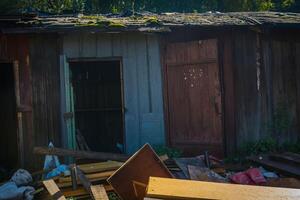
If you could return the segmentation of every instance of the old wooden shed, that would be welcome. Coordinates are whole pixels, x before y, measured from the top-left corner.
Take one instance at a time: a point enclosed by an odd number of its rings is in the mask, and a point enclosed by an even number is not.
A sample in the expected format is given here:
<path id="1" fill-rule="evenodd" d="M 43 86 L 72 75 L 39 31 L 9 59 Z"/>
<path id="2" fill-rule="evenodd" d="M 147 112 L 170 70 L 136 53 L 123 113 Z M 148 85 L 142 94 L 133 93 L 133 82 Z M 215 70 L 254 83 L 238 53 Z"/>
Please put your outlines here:
<path id="1" fill-rule="evenodd" d="M 2 16 L 0 22 L 1 26 L 0 45 L 1 92 L 0 137 L 1 159 L 0 163 L 10 168 L 22 166 L 32 169 L 41 168 L 42 158 L 32 155 L 33 146 L 46 146 L 51 140 L 57 147 L 76 148 L 76 130 L 80 130 L 92 150 L 99 151 L 132 153 L 146 142 L 155 145 L 166 145 L 182 149 L 186 155 L 201 154 L 205 149 L 220 157 L 233 152 L 244 142 L 257 140 L 270 135 L 281 141 L 294 141 L 299 139 L 300 123 L 300 81 L 298 77 L 300 73 L 300 14 L 291 13 L 251 12 L 249 13 L 219 13 L 187 14 L 173 13 L 130 16 L 113 15 L 109 16 Z M 282 126 L 277 125 L 281 120 L 286 123 Z M 278 129 L 270 131 L 274 126 Z"/>

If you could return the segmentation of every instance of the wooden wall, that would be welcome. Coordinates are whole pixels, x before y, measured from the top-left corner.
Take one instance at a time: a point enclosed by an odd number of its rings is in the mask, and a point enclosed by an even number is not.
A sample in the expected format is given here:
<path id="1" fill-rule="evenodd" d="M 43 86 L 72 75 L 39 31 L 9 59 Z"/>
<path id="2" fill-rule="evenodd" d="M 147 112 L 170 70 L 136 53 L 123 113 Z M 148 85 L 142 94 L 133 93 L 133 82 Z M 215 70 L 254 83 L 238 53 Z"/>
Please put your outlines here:
<path id="1" fill-rule="evenodd" d="M 299 91 L 300 85 L 299 78 L 299 71 L 300 67 L 299 62 L 299 40 L 296 36 L 295 31 L 287 31 L 283 34 L 281 31 L 270 30 L 267 32 L 257 32 L 250 30 L 240 30 L 235 32 L 231 36 L 231 46 L 232 54 L 231 65 L 224 65 L 224 67 L 232 67 L 234 86 L 234 98 L 232 99 L 234 106 L 230 105 L 234 111 L 234 133 L 227 133 L 226 137 L 229 148 L 232 146 L 239 146 L 245 142 L 250 141 L 254 141 L 266 137 L 272 137 L 277 139 L 281 143 L 286 141 L 291 142 L 295 141 L 300 138 L 299 113 L 300 106 Z M 291 123 L 288 129 L 278 133 L 270 129 L 274 125 L 283 122 L 289 118 Z M 281 105 L 286 106 L 283 111 L 286 116 L 277 122 L 273 119 Z M 225 101 L 226 99 L 226 89 L 231 90 L 226 85 L 225 81 Z M 231 114 L 225 112 L 225 118 Z M 225 111 L 230 113 L 230 110 Z"/>
<path id="2" fill-rule="evenodd" d="M 237 150 L 239 146 L 246 142 L 253 141 L 270 136 L 279 140 L 279 142 L 290 141 L 295 141 L 300 138 L 300 117 L 299 113 L 300 109 L 300 81 L 299 77 L 300 65 L 300 46 L 299 31 L 267 29 L 263 30 L 256 29 L 252 29 L 245 27 L 240 28 L 226 27 L 228 28 L 196 29 L 181 28 L 170 33 L 165 36 L 165 41 L 170 42 L 184 42 L 214 38 L 218 38 L 221 81 L 223 92 L 223 118 L 225 151 L 229 154 Z M 269 128 L 275 124 L 274 119 L 278 106 L 282 101 L 287 107 L 285 111 L 292 121 L 288 130 L 275 134 Z"/>
<path id="3" fill-rule="evenodd" d="M 163 115 L 161 72 L 160 62 L 159 41 L 155 35 L 149 35 L 134 33 L 104 34 L 100 34 L 84 33 L 86 34 L 73 33 L 64 35 L 63 44 L 63 53 L 69 58 L 96 58 L 119 57 L 122 59 L 124 90 L 125 116 L 125 135 L 126 153 L 134 153 L 140 146 L 147 142 L 154 144 L 163 144 L 165 140 L 164 132 Z"/>
<path id="4" fill-rule="evenodd" d="M 47 146 L 51 140 L 55 146 L 61 146 L 60 119 L 60 86 L 59 63 L 59 44 L 57 35 L 49 35 L 45 34 L 43 35 L 34 35 L 30 37 L 30 64 L 32 72 L 32 90 L 33 112 L 33 131 L 32 140 L 34 146 Z M 34 156 L 34 163 L 42 163 L 44 158 L 40 156 Z M 42 165 L 36 167 L 42 168 Z"/>

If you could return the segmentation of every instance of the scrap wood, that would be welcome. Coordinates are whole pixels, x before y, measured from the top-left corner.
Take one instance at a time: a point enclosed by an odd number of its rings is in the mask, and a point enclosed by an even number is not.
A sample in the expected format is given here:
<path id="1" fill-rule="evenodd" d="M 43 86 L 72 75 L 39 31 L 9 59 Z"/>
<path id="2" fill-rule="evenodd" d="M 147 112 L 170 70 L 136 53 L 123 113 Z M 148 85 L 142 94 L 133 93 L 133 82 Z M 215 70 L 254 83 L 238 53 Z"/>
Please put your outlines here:
<path id="1" fill-rule="evenodd" d="M 222 183 L 218 183 L 198 181 L 184 180 L 166 178 L 150 177 L 146 195 L 146 197 L 166 199 L 174 199 L 172 200 L 181 199 L 205 199 L 228 200 L 234 199 L 245 200 L 283 200 L 281 199 L 289 200 L 293 200 L 300 199 L 300 190 L 298 189 L 277 188 L 271 187 L 256 186 L 242 185 Z"/>
<path id="2" fill-rule="evenodd" d="M 59 200 L 66 200 L 65 196 L 63 195 L 54 181 L 55 180 L 49 179 L 51 180 L 47 180 L 43 181 L 43 183 L 49 193 L 54 199 Z"/>
<path id="3" fill-rule="evenodd" d="M 202 167 L 206 167 L 206 166 L 203 160 L 195 157 L 191 157 L 189 158 L 174 158 L 174 160 L 175 162 L 182 171 L 185 177 L 186 178 L 190 178 L 189 175 L 188 169 L 188 165 L 190 165 Z"/>
<path id="4" fill-rule="evenodd" d="M 78 179 L 78 181 L 79 179 L 82 184 L 84 188 L 93 198 L 94 200 L 93 192 L 92 194 L 91 188 L 92 184 L 91 183 L 81 170 L 77 167 L 76 166 L 76 170 Z"/>
<path id="5" fill-rule="evenodd" d="M 107 161 L 105 162 L 91 163 L 87 164 L 83 164 L 77 165 L 85 174 L 98 172 L 102 172 L 106 171 L 115 170 L 122 166 L 123 162 L 111 161 Z"/>
<path id="6" fill-rule="evenodd" d="M 123 199 L 138 200 L 144 198 L 145 193 L 148 182 L 149 176 L 167 177 L 171 179 L 172 175 L 167 168 L 154 151 L 149 144 L 145 144 L 141 149 L 136 152 L 133 156 L 126 161 L 122 167 L 121 167 L 107 180 L 114 189 L 117 194 Z"/>
<path id="7" fill-rule="evenodd" d="M 213 171 L 207 168 L 202 168 L 197 166 L 189 165 L 188 164 L 188 169 L 189 175 L 191 180 L 208 181 L 215 182 L 226 182 L 225 178 L 219 175 Z"/>
<path id="8" fill-rule="evenodd" d="M 95 200 L 109 200 L 109 199 L 107 195 L 106 191 L 103 185 L 93 185 L 92 187 L 91 185 L 91 190 L 93 194 Z"/>
<path id="9" fill-rule="evenodd" d="M 106 171 L 108 172 L 103 172 L 91 174 L 87 174 L 85 175 L 88 180 L 89 178 L 89 181 L 96 180 L 94 179 L 101 180 L 105 180 L 112 175 L 115 171 Z M 60 183 L 71 182 L 71 178 L 70 176 L 68 177 L 62 177 L 58 178 L 58 182 Z"/>
<path id="10" fill-rule="evenodd" d="M 163 161 L 165 161 L 169 159 L 169 158 L 167 154 L 165 154 L 158 157 L 162 160 L 161 161 L 165 162 Z"/>
<path id="11" fill-rule="evenodd" d="M 293 177 L 300 178 L 300 167 L 291 165 L 286 163 L 275 161 L 271 160 L 269 155 L 265 154 L 266 155 L 254 156 L 248 157 L 248 160 L 252 161 L 272 170 L 278 171 L 285 174 L 295 176 Z"/>
<path id="12" fill-rule="evenodd" d="M 300 166 L 300 155 L 298 154 L 288 153 L 276 154 L 274 153 L 269 155 L 271 160 L 282 162 L 289 164 L 293 164 L 299 166 Z"/>
<path id="13" fill-rule="evenodd" d="M 124 161 L 128 159 L 128 156 L 123 154 L 109 153 L 99 152 L 83 151 L 79 151 L 67 149 L 52 147 L 53 148 L 45 147 L 35 147 L 33 151 L 35 154 L 44 155 L 51 155 L 64 156 L 68 156 L 76 158 L 92 159 L 101 160 L 107 160 Z"/>
<path id="14" fill-rule="evenodd" d="M 74 190 L 71 188 L 66 188 L 61 190 L 65 197 L 72 197 L 81 196 L 89 194 L 83 187 L 80 187 L 75 190 Z M 106 184 L 103 184 L 103 186 L 106 192 L 110 192 L 114 190 L 113 189 L 110 185 Z"/>

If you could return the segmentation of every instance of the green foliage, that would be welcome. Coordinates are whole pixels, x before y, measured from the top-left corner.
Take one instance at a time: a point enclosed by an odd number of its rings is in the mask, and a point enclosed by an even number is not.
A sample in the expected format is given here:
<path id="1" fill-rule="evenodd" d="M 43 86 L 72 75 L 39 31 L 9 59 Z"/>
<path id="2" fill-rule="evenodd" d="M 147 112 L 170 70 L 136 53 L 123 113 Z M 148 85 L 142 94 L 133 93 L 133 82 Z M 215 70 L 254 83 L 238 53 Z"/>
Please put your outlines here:
<path id="1" fill-rule="evenodd" d="M 241 145 L 240 146 L 236 154 L 230 156 L 225 159 L 226 162 L 236 162 L 241 163 L 245 162 L 247 157 L 250 156 L 273 152 L 289 152 L 300 153 L 300 141 L 290 142 L 285 142 L 282 144 L 278 143 L 273 137 L 266 137 L 266 138 L 259 140 L 255 142 L 246 142 Z"/>
<path id="2" fill-rule="evenodd" d="M 288 109 L 288 105 L 284 101 L 280 101 L 275 108 L 272 119 L 271 121 L 267 123 L 267 127 L 270 133 L 278 139 L 280 135 L 282 135 L 287 134 L 292 124 L 292 118 L 290 113 Z"/>
<path id="3" fill-rule="evenodd" d="M 161 145 L 156 145 L 158 146 L 153 146 L 154 149 L 156 153 L 160 156 L 167 154 L 169 158 L 177 158 L 181 156 L 182 155 L 182 151 L 178 149 L 168 147 Z"/>

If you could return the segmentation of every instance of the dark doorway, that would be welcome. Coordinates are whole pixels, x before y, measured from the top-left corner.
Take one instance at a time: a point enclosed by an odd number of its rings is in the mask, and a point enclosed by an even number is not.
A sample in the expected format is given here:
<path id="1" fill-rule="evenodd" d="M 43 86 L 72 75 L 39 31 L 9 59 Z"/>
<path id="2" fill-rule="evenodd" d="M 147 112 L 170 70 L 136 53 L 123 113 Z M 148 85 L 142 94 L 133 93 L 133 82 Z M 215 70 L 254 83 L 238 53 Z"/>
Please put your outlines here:
<path id="1" fill-rule="evenodd" d="M 77 61 L 75 62 L 70 62 L 70 67 L 72 74 L 72 79 L 74 94 L 75 129 L 81 132 L 91 150 L 105 152 L 123 152 L 123 114 L 122 91 L 122 84 L 121 65 L 120 61 Z"/>
<path id="2" fill-rule="evenodd" d="M 12 170 L 18 167 L 18 157 L 17 122 L 16 101 L 15 90 L 15 86 L 13 64 L 11 63 L 0 63 L 0 111 L 1 109 L 0 116 L 0 167 L 6 169 Z"/>

